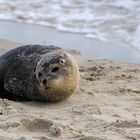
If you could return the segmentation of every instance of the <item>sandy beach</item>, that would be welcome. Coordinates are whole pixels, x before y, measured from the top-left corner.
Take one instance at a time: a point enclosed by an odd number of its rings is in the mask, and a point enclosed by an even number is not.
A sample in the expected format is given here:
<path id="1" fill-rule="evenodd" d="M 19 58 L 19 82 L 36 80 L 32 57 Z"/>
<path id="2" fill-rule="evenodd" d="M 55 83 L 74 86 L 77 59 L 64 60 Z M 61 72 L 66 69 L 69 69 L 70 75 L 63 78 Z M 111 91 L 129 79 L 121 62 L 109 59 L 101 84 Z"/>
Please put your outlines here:
<path id="1" fill-rule="evenodd" d="M 80 74 L 80 86 L 77 92 L 73 95 L 67 100 L 63 102 L 55 104 L 51 104 L 38 102 L 22 102 L 12 101 L 5 99 L 0 99 L 0 140 L 139 140 L 140 138 L 140 65 L 138 64 L 126 63 L 118 61 L 106 60 L 94 60 L 85 58 L 77 53 L 73 51 L 69 51 L 73 56 L 77 62 L 79 66 Z M 21 44 L 5 40 L 0 40 L 0 52 L 1 54 L 11 49 L 20 45 Z"/>

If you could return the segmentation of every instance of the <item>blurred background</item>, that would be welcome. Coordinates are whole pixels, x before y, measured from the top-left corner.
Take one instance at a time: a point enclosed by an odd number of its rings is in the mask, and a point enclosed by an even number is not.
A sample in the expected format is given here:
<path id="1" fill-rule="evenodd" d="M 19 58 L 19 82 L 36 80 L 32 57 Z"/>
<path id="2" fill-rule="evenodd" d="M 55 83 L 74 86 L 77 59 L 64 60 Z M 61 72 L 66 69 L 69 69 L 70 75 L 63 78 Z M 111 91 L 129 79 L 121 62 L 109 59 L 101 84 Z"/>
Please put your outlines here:
<path id="1" fill-rule="evenodd" d="M 45 44 L 52 44 L 66 48 L 76 49 L 80 51 L 83 55 L 94 58 L 100 59 L 113 59 L 122 60 L 126 61 L 140 63 L 140 1 L 138 0 L 23 0 L 0 0 L 0 38 L 15 41 L 26 44 L 32 44 L 36 43 Z"/>

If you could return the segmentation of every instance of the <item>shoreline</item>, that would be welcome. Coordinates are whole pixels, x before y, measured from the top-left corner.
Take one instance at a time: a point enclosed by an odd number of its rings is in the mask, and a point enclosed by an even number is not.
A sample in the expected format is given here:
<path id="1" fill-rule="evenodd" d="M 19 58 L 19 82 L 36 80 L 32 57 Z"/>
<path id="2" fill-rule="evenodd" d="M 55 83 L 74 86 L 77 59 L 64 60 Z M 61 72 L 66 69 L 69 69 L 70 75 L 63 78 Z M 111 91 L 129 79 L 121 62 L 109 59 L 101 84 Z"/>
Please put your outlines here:
<path id="1" fill-rule="evenodd" d="M 136 49 L 129 46 L 123 45 L 119 45 L 111 43 L 99 41 L 99 40 L 87 38 L 83 35 L 81 34 L 77 34 L 62 32 L 55 30 L 55 29 L 39 25 L 36 25 L 24 23 L 19 23 L 12 21 L 0 21 L 0 38 L 6 39 L 18 42 L 20 42 L 23 44 L 43 44 L 48 45 L 52 44 L 58 46 L 63 47 L 66 49 L 73 49 L 78 50 L 85 56 L 92 59 L 108 59 L 113 60 L 124 61 L 132 63 L 140 63 L 140 51 L 136 50 Z"/>

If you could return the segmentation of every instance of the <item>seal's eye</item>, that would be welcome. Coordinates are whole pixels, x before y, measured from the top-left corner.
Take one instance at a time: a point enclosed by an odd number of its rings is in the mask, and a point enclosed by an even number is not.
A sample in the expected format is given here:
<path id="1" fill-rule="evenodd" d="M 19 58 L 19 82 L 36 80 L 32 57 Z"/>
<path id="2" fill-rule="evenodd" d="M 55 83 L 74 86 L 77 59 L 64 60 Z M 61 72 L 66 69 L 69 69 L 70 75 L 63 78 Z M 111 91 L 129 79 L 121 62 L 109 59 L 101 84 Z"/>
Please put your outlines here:
<path id="1" fill-rule="evenodd" d="M 59 67 L 54 67 L 52 70 L 53 73 L 57 72 L 58 70 L 59 72 Z"/>
<path id="2" fill-rule="evenodd" d="M 60 59 L 60 63 L 64 64 L 65 62 L 65 60 L 64 59 Z"/>
<path id="3" fill-rule="evenodd" d="M 39 79 L 41 76 L 42 78 L 42 73 L 40 71 L 38 74 Z"/>

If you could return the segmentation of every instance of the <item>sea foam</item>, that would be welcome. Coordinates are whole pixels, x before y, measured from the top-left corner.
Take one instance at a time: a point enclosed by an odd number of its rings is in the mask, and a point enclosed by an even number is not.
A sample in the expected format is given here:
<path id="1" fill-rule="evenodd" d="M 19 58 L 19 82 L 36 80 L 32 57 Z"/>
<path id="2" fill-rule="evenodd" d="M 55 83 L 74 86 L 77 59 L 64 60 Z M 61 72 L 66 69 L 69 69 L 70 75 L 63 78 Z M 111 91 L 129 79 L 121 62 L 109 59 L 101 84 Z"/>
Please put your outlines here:
<path id="1" fill-rule="evenodd" d="M 93 38 L 100 40 L 105 41 L 116 43 L 122 43 L 127 44 L 136 48 L 140 49 L 139 45 L 140 43 L 140 1 L 136 0 L 85 0 L 87 1 L 79 0 L 29 0 L 31 1 L 25 0 L 24 1 L 18 0 L 0 0 L 0 19 L 17 21 L 19 22 L 23 22 L 42 25 L 52 27 L 58 30 L 62 31 L 66 31 L 76 33 L 81 33 L 86 35 L 86 37 Z"/>

